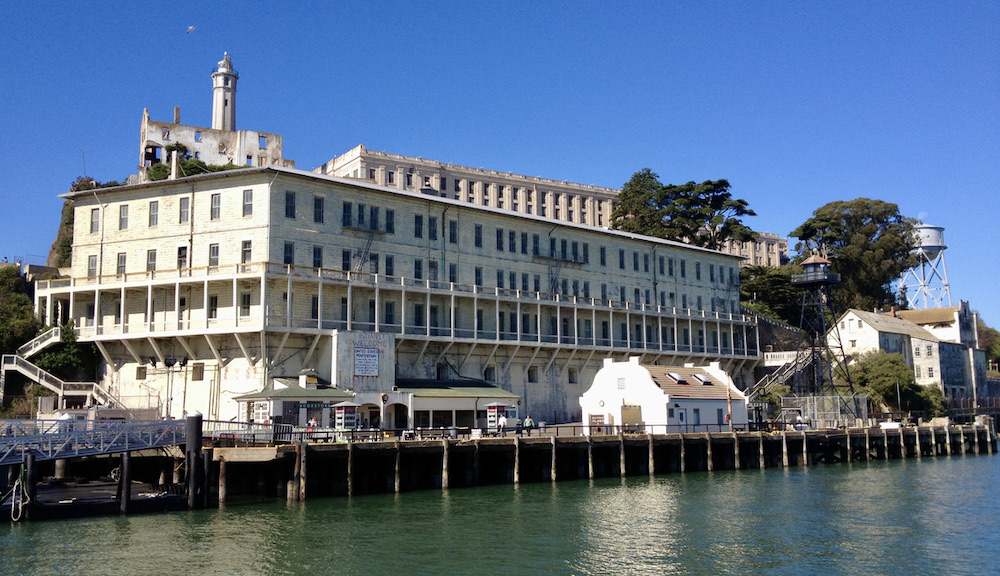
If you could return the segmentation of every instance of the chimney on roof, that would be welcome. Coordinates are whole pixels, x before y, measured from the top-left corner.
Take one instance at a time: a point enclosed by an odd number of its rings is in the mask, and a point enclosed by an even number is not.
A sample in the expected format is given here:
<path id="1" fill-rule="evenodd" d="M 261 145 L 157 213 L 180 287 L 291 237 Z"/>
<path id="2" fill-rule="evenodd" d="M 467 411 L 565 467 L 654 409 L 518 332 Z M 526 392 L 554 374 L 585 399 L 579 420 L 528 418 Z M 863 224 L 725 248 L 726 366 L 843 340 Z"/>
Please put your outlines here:
<path id="1" fill-rule="evenodd" d="M 180 124 L 180 108 L 179 106 L 175 106 L 174 111 L 174 119 L 173 123 L 176 124 Z"/>

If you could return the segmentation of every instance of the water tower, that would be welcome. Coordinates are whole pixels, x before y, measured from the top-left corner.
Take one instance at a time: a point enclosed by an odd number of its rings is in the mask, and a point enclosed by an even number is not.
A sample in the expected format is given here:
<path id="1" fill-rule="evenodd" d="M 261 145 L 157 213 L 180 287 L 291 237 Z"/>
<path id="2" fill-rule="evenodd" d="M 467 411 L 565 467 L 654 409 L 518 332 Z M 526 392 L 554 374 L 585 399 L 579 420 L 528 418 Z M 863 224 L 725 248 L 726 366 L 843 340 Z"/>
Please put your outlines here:
<path id="1" fill-rule="evenodd" d="M 920 223 L 915 227 L 919 236 L 918 245 L 910 252 L 918 258 L 918 265 L 903 272 L 899 285 L 900 295 L 906 298 L 909 308 L 914 309 L 940 308 L 952 305 L 950 290 L 944 257 L 945 244 L 943 238 L 943 227 Z"/>

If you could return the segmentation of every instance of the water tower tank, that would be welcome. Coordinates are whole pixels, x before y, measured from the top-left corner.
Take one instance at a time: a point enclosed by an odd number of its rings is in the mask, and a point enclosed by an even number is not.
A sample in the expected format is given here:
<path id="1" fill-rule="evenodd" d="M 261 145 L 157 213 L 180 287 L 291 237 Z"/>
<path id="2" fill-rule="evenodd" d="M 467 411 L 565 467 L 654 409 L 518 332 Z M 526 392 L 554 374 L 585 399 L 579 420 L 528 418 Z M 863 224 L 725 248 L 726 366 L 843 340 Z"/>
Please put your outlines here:
<path id="1" fill-rule="evenodd" d="M 913 249 L 913 253 L 919 255 L 923 255 L 929 260 L 933 260 L 947 247 L 943 239 L 943 227 L 936 226 L 920 223 L 915 226 L 919 237 L 919 245 Z"/>
<path id="2" fill-rule="evenodd" d="M 899 282 L 900 295 L 907 300 L 909 308 L 915 309 L 939 308 L 951 305 L 950 287 L 943 253 L 947 247 L 943 238 L 943 227 L 919 223 L 915 227 L 918 237 L 918 244 L 911 251 L 918 261 L 915 266 L 905 271 Z"/>

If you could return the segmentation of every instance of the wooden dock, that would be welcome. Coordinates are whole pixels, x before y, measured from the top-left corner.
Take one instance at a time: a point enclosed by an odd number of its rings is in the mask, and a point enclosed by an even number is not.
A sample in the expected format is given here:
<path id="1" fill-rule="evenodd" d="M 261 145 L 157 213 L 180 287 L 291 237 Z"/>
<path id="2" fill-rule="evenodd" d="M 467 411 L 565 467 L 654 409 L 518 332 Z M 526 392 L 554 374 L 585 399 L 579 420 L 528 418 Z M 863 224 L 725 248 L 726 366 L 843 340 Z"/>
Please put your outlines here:
<path id="1" fill-rule="evenodd" d="M 495 485 L 744 469 L 799 467 L 864 461 L 996 454 L 997 440 L 990 420 L 987 425 L 966 425 L 765 432 L 730 432 L 653 434 L 629 433 L 583 436 L 553 428 L 533 436 L 470 438 L 451 436 L 409 439 L 364 434 L 365 441 L 307 441 L 266 446 L 223 447 L 212 437 L 189 446 L 74 457 L 7 466 L 0 480 L 1 493 L 16 493 L 19 479 L 24 513 L 9 500 L 2 509 L 14 519 L 36 520 L 60 517 L 209 507 L 246 497 L 283 497 L 289 500 Z M 116 475 L 115 483 L 102 482 L 74 487 L 73 480 Z M 191 421 L 190 438 L 200 437 L 200 422 Z"/>
<path id="2" fill-rule="evenodd" d="M 493 484 L 507 484 L 723 470 L 780 468 L 863 461 L 996 453 L 997 438 L 987 426 L 922 426 L 891 429 L 870 428 L 802 431 L 659 434 L 626 434 L 591 436 L 512 436 L 504 438 L 409 440 L 395 439 L 369 442 L 301 443 L 263 448 L 213 448 L 212 457 L 220 504 L 237 495 L 283 496 L 290 500 L 431 489 L 447 489 Z"/>

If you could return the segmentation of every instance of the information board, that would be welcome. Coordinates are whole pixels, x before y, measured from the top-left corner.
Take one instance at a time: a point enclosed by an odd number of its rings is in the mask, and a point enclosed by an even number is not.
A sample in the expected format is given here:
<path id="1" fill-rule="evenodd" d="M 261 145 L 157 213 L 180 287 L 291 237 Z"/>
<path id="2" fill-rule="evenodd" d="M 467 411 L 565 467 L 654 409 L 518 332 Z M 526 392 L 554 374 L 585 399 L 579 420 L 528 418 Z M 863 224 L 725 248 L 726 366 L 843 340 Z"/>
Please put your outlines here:
<path id="1" fill-rule="evenodd" d="M 379 351 L 377 348 L 359 347 L 355 347 L 354 376 L 379 376 Z"/>

